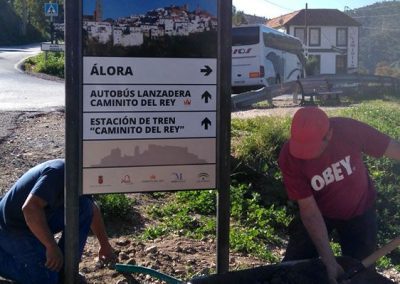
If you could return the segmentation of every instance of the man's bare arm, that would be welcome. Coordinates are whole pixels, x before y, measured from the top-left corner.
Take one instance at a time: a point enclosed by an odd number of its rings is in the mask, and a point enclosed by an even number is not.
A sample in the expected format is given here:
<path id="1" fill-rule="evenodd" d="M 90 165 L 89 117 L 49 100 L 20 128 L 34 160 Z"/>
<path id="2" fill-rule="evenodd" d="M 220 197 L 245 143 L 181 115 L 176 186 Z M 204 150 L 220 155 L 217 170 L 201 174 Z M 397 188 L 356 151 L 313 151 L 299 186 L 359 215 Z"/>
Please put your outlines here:
<path id="1" fill-rule="evenodd" d="M 46 261 L 45 265 L 48 269 L 56 271 L 60 271 L 62 267 L 63 263 L 63 255 L 55 240 L 53 235 L 48 225 L 44 210 L 44 209 L 47 204 L 43 199 L 34 195 L 30 194 L 27 198 L 25 202 L 22 207 L 22 211 L 27 225 L 31 231 L 41 243 L 45 246 L 46 250 Z"/>
<path id="2" fill-rule="evenodd" d="M 92 231 L 96 236 L 98 240 L 100 245 L 99 254 L 99 260 L 106 262 L 110 262 L 112 263 L 116 261 L 116 256 L 112 247 L 109 242 L 109 241 L 101 213 L 100 208 L 96 205 L 98 204 L 94 203 L 93 210 L 93 219 L 91 225 L 91 229 Z"/>
<path id="3" fill-rule="evenodd" d="M 336 279 L 344 272 L 340 265 L 337 263 L 329 242 L 329 238 L 326 226 L 320 211 L 313 196 L 308 197 L 298 201 L 300 212 L 301 219 L 320 256 L 322 261 L 326 267 L 329 279 L 331 284 L 337 284 Z"/>
<path id="4" fill-rule="evenodd" d="M 384 155 L 387 157 L 392 158 L 390 159 L 400 160 L 400 143 L 397 141 L 392 139 L 389 143 L 389 144 L 386 150 Z"/>

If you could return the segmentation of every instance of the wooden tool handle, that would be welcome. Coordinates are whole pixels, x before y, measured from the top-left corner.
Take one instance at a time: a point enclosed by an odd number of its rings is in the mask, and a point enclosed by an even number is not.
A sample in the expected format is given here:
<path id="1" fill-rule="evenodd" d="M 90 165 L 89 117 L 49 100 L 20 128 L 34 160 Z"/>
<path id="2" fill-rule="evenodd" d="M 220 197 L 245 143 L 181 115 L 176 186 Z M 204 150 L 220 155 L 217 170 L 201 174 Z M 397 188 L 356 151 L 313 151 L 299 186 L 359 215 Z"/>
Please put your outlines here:
<path id="1" fill-rule="evenodd" d="M 381 257 L 389 253 L 400 245 L 400 236 L 398 236 L 387 244 L 380 248 L 370 255 L 361 261 L 364 267 L 366 267 L 366 268 L 372 265 Z"/>

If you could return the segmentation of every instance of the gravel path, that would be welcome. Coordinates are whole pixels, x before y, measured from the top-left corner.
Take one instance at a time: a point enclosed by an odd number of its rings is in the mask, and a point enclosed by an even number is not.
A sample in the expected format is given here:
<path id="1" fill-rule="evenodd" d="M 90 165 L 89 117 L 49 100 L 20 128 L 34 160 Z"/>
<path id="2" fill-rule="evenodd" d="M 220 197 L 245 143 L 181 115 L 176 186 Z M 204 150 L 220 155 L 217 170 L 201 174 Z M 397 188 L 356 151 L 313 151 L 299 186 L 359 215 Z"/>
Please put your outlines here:
<path id="1" fill-rule="evenodd" d="M 3 141 L 12 131 L 16 126 L 16 122 L 17 118 L 22 114 L 19 112 L 0 112 L 0 141 Z"/>

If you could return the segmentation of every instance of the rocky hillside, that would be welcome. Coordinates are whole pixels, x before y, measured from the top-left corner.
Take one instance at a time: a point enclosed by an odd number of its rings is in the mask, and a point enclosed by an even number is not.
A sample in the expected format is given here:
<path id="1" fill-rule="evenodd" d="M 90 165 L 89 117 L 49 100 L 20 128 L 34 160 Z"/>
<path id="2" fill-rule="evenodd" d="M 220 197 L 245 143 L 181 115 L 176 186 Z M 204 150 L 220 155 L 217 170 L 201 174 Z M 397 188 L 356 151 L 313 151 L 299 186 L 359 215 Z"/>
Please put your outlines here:
<path id="1" fill-rule="evenodd" d="M 398 26 L 400 22 L 400 1 L 383 1 L 357 9 L 347 11 L 346 13 L 356 20 L 361 24 L 360 31 L 360 52 L 359 56 L 360 60 L 360 66 L 367 69 L 370 73 L 374 74 L 376 68 L 379 63 L 383 63 L 394 68 L 398 68 L 400 60 L 400 30 Z"/>

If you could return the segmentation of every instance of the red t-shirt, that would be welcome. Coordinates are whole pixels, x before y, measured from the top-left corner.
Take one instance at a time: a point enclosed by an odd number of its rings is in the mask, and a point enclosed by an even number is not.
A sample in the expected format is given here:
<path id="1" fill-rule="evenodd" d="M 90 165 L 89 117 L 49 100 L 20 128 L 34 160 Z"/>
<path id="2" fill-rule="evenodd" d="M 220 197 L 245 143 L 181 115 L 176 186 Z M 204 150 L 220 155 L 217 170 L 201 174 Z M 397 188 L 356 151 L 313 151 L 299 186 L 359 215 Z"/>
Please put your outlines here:
<path id="1" fill-rule="evenodd" d="M 313 195 L 323 216 L 330 218 L 345 220 L 362 214 L 373 205 L 376 197 L 376 192 L 368 171 L 362 159 L 363 153 L 375 157 L 381 157 L 385 152 L 390 141 L 390 137 L 365 124 L 352 119 L 336 117 L 338 118 L 330 118 L 330 125 L 333 130 L 332 138 L 323 153 L 318 158 L 309 160 L 298 159 L 292 156 L 289 151 L 288 142 L 283 146 L 279 158 L 279 165 L 283 174 L 283 179 L 289 198 L 293 200 L 299 200 Z"/>

